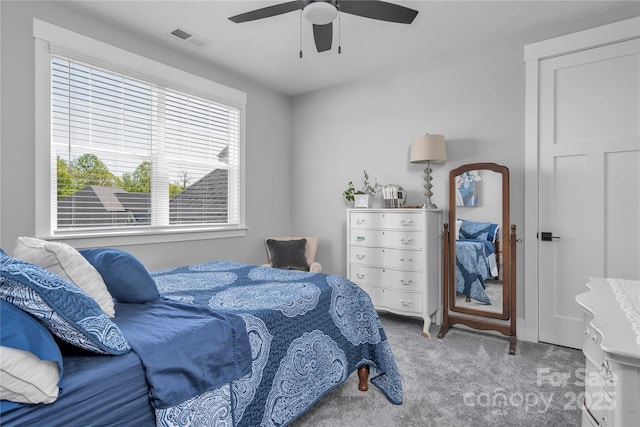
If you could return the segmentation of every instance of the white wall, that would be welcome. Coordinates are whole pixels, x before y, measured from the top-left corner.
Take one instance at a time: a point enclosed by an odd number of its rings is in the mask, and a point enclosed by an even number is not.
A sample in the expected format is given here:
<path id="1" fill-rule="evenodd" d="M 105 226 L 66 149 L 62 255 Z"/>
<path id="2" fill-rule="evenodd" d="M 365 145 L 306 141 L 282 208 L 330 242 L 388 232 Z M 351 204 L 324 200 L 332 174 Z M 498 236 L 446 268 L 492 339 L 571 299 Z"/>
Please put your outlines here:
<path id="1" fill-rule="evenodd" d="M 249 228 L 246 237 L 150 245 L 135 245 L 124 248 L 137 256 L 151 269 L 202 262 L 214 259 L 229 259 L 258 264 L 266 260 L 263 240 L 267 235 L 288 234 L 291 227 L 290 154 L 291 102 L 290 98 L 266 89 L 219 67 L 196 62 L 179 53 L 173 52 L 139 37 L 77 13 L 60 2 L 23 2 L 1 1 L 1 79 L 2 90 L 1 107 L 0 160 L 0 245 L 11 254 L 17 237 L 21 235 L 34 235 L 34 190 L 34 44 L 32 36 L 32 18 L 36 17 L 77 32 L 246 92 L 248 97 L 246 136 L 247 174 L 247 224 Z M 274 186 L 283 190 L 278 192 L 271 191 Z"/>
<path id="2" fill-rule="evenodd" d="M 434 187 L 432 200 L 448 215 L 448 171 L 461 164 L 487 161 L 507 166 L 510 170 L 511 223 L 518 226 L 518 237 L 522 238 L 524 230 L 524 108 L 525 103 L 523 49 L 526 44 L 636 16 L 639 12 L 637 3 L 625 9 L 619 9 L 607 14 L 578 18 L 561 26 L 548 27 L 495 43 L 483 49 L 456 52 L 418 64 L 406 64 L 404 71 L 366 76 L 358 82 L 296 97 L 293 103 L 292 151 L 294 156 L 293 177 L 294 226 L 297 233 L 320 235 L 318 259 L 323 265 L 324 272 L 346 275 L 346 224 L 345 203 L 341 195 L 350 179 L 359 184 L 363 168 L 382 184 L 401 184 L 408 192 L 408 205 L 422 204 L 422 165 L 410 164 L 408 160 L 412 135 L 423 133 L 437 133 L 445 135 L 448 158 L 446 163 L 433 166 Z M 517 310 L 521 318 L 524 314 L 524 244 L 517 244 Z"/>
<path id="3" fill-rule="evenodd" d="M 512 223 L 522 224 L 524 140 L 524 68 L 521 45 L 515 44 L 459 54 L 412 66 L 406 71 L 392 75 L 384 74 L 362 79 L 360 82 L 298 97 L 294 100 L 293 119 L 294 184 L 295 226 L 300 232 L 317 234 L 322 237 L 318 255 L 327 271 L 345 275 L 345 204 L 341 194 L 349 180 L 358 185 L 364 168 L 382 184 L 400 184 L 408 193 L 407 205 L 418 205 L 423 203 L 423 165 L 408 163 L 412 136 L 422 133 L 439 133 L 445 136 L 448 159 L 446 163 L 433 165 L 433 201 L 447 213 L 448 171 L 460 164 L 486 161 L 506 165 L 511 171 Z"/>

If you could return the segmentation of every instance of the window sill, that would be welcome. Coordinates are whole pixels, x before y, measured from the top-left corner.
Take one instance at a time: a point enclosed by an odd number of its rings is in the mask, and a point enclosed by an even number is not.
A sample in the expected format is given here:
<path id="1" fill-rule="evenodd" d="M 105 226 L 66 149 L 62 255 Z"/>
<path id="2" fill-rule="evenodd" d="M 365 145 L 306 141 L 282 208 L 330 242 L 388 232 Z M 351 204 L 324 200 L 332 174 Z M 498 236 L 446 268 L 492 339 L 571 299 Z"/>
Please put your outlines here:
<path id="1" fill-rule="evenodd" d="M 153 231 L 147 230 L 143 231 L 135 230 L 132 231 L 80 233 L 76 232 L 68 233 L 61 233 L 51 236 L 35 236 L 44 240 L 53 241 L 63 241 L 77 249 L 99 247 L 137 245 L 166 243 L 213 239 L 245 236 L 247 227 L 230 227 L 213 229 L 207 228 L 183 230 L 161 230 Z"/>

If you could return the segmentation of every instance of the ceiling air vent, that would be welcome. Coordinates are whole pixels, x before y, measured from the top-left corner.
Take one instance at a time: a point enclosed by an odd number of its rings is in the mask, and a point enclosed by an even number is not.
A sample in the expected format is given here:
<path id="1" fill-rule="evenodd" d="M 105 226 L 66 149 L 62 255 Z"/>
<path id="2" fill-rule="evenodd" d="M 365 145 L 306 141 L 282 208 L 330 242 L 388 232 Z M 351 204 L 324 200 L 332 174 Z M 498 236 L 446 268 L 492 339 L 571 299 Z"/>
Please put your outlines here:
<path id="1" fill-rule="evenodd" d="M 181 28 L 177 27 L 172 31 L 168 34 L 182 41 L 195 47 L 200 48 L 207 46 L 212 42 L 202 37 L 193 34 Z"/>

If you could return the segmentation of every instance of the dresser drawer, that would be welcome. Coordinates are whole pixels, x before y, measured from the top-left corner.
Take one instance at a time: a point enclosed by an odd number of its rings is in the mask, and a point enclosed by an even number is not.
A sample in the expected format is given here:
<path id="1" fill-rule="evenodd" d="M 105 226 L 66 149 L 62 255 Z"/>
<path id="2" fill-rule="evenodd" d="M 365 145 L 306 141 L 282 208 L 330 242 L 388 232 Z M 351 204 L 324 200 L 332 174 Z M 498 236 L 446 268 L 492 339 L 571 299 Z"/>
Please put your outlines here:
<path id="1" fill-rule="evenodd" d="M 387 213 L 371 212 L 352 212 L 350 215 L 350 228 L 392 229 L 405 230 L 415 230 L 417 231 L 425 229 L 421 219 L 422 215 L 408 212 L 391 212 Z"/>
<path id="2" fill-rule="evenodd" d="M 423 245 L 423 239 L 420 233 L 409 231 L 384 231 L 376 230 L 352 229 L 350 232 L 349 243 L 353 245 L 381 247 L 389 247 L 401 249 L 422 249 Z"/>
<path id="3" fill-rule="evenodd" d="M 418 251 L 391 249 L 375 248 L 352 246 L 350 248 L 350 256 L 349 263 L 378 267 L 384 267 L 414 271 L 422 271 L 423 267 L 422 252 Z"/>
<path id="4" fill-rule="evenodd" d="M 607 399 L 603 400 L 599 398 L 595 400 L 588 398 L 585 393 L 582 400 L 582 427 L 606 427 L 617 426 L 614 422 L 615 415 L 614 414 L 615 410 L 602 410 L 601 407 L 608 406 L 615 406 L 615 403 Z M 590 403 L 594 409 L 588 408 Z"/>
<path id="5" fill-rule="evenodd" d="M 581 427 L 599 427 L 599 423 L 597 422 L 593 416 L 589 411 L 584 404 L 584 400 L 583 398 L 582 413 L 582 418 Z"/>
<path id="6" fill-rule="evenodd" d="M 352 264 L 349 279 L 360 285 L 379 285 L 404 291 L 409 291 L 422 293 L 424 288 L 424 280 L 422 272 L 408 271 L 403 271 L 374 267 L 361 266 Z"/>
<path id="7" fill-rule="evenodd" d="M 376 309 L 388 310 L 393 312 L 400 313 L 422 316 L 423 312 L 422 294 L 418 293 L 398 291 L 398 290 L 366 286 L 361 286 L 369 295 Z"/>
<path id="8" fill-rule="evenodd" d="M 614 410 L 616 405 L 615 396 L 610 390 L 606 390 L 609 382 L 605 377 L 607 377 L 602 367 L 594 363 L 590 358 L 586 358 L 585 390 L 584 394 L 583 409 L 593 420 L 597 421 L 599 425 L 614 426 Z"/>
<path id="9" fill-rule="evenodd" d="M 595 363 L 600 364 L 604 359 L 604 355 L 603 351 L 600 346 L 602 339 L 599 333 L 594 330 L 589 324 L 590 317 L 589 319 L 585 321 L 585 326 L 583 334 L 582 350 L 585 355 L 586 356 L 592 359 Z"/>

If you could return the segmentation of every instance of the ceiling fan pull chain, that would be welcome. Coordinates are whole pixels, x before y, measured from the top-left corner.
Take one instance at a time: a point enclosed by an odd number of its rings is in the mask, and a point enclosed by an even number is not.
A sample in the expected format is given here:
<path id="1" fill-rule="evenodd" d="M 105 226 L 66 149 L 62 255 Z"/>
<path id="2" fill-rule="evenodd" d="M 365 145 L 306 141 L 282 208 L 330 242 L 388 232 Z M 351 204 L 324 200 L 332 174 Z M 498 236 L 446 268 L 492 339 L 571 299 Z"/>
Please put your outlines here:
<path id="1" fill-rule="evenodd" d="M 303 57 L 302 46 L 302 18 L 303 14 L 302 13 L 302 9 L 300 9 L 300 29 L 299 34 L 300 46 L 299 57 L 301 58 Z"/>
<path id="2" fill-rule="evenodd" d="M 338 45 L 338 53 L 341 54 L 341 15 L 340 4 L 338 3 L 335 5 L 337 6 L 338 14 L 338 40 L 339 38 Z"/>

